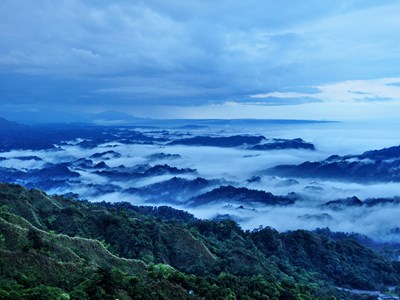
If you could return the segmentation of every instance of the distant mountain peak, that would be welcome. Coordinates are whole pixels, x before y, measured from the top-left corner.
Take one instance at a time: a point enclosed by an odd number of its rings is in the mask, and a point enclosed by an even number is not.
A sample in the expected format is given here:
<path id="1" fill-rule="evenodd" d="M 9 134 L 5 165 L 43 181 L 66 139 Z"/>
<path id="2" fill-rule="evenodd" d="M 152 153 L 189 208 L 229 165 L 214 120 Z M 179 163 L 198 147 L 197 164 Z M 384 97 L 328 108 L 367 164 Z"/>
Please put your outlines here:
<path id="1" fill-rule="evenodd" d="M 1 129 L 16 128 L 25 128 L 28 126 L 20 124 L 12 121 L 10 121 L 2 117 L 0 117 L 0 127 Z"/>
<path id="2" fill-rule="evenodd" d="M 124 112 L 109 110 L 101 112 L 100 113 L 92 114 L 91 117 L 95 123 L 104 122 L 130 122 L 140 120 L 141 118 L 136 117 L 130 114 Z"/>

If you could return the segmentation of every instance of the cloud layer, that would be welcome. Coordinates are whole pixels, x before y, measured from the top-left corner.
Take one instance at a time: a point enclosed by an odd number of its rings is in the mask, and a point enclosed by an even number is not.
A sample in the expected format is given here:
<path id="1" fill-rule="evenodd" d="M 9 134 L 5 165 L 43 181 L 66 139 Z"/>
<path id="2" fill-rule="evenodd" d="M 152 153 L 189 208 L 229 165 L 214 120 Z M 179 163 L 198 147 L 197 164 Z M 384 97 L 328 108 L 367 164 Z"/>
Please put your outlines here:
<path id="1" fill-rule="evenodd" d="M 21 107 L 60 105 L 95 111 L 111 107 L 134 107 L 160 105 L 192 106 L 224 103 L 228 101 L 240 102 L 253 102 L 251 95 L 279 92 L 288 92 L 288 88 L 322 86 L 331 82 L 396 77 L 398 73 L 399 50 L 398 35 L 400 24 L 396 13 L 400 7 L 400 1 L 326 1 L 308 0 L 301 3 L 291 0 L 277 2 L 252 0 L 245 3 L 234 1 L 187 1 L 178 4 L 160 0 L 146 1 L 49 1 L 3 0 L 0 5 L 0 80 L 5 84 L 0 87 L 1 104 L 12 104 Z M 307 94 L 300 97 L 289 97 L 280 102 L 275 99 L 274 105 L 299 104 L 326 100 Z M 359 98 L 368 101 L 385 101 L 374 94 L 369 97 L 359 94 Z"/>

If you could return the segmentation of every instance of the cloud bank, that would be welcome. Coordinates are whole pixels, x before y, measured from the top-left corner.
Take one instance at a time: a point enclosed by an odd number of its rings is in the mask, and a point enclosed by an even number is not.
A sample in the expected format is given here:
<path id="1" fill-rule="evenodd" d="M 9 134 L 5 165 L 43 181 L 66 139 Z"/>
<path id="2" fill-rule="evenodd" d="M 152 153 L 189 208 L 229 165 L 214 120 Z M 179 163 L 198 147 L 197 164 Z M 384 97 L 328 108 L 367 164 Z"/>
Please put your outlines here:
<path id="1" fill-rule="evenodd" d="M 228 101 L 242 103 L 253 102 L 251 95 L 275 93 L 273 104 L 278 106 L 336 100 L 345 101 L 352 95 L 366 102 L 379 102 L 398 94 L 398 87 L 394 83 L 369 95 L 357 94 L 367 92 L 354 86 L 355 80 L 398 77 L 399 45 L 397 38 L 400 25 L 397 14 L 400 5 L 399 1 L 337 1 L 333 2 L 308 0 L 301 3 L 291 0 L 277 2 L 252 0 L 245 3 L 227 0 L 217 2 L 209 1 L 186 1 L 178 4 L 159 0 L 145 1 L 59 1 L 41 0 L 37 1 L 3 0 L 0 5 L 0 80 L 4 83 L 0 88 L 2 104 L 12 105 L 7 110 L 40 108 L 44 109 L 50 105 L 58 105 L 69 110 L 95 112 L 112 107 L 133 113 L 140 108 L 140 113 L 149 116 L 154 105 L 184 106 L 222 104 Z M 286 92 L 291 87 L 295 90 L 304 87 L 321 89 L 323 98 L 307 94 L 296 97 Z M 277 101 L 276 92 L 285 93 L 285 101 Z M 343 95 L 341 88 L 349 82 L 354 83 Z M 333 82 L 345 82 L 338 85 L 324 85 Z"/>

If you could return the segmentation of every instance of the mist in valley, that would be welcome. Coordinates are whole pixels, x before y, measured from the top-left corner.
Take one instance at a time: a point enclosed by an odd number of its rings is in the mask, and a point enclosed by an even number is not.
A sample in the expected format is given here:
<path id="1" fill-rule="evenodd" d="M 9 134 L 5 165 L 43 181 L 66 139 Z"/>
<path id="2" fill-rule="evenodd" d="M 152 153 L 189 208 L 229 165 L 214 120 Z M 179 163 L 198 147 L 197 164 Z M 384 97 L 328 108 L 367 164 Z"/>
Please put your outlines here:
<path id="1" fill-rule="evenodd" d="M 378 124 L 340 123 L 321 123 L 317 124 L 236 127 L 232 126 L 216 126 L 189 130 L 173 128 L 160 130 L 138 129 L 143 133 L 150 136 L 167 136 L 171 140 L 197 136 L 229 136 L 241 134 L 271 138 L 291 139 L 300 138 L 307 142 L 314 143 L 315 151 L 306 149 L 250 150 L 245 147 L 223 147 L 172 145 L 167 143 L 139 144 L 128 144 L 110 141 L 92 148 L 83 148 L 78 144 L 83 140 L 67 141 L 52 150 L 14 150 L 0 154 L 4 159 L 0 161 L 0 167 L 18 169 L 23 172 L 32 169 L 40 169 L 51 164 L 69 163 L 69 170 L 79 174 L 66 185 L 53 187 L 46 191 L 52 194 L 68 194 L 75 193 L 78 198 L 91 201 L 128 202 L 134 205 L 167 205 L 188 211 L 199 218 L 211 219 L 216 218 L 230 218 L 236 221 L 245 229 L 252 230 L 261 226 L 269 226 L 282 231 L 300 229 L 312 230 L 318 228 L 328 227 L 332 230 L 365 234 L 377 240 L 400 242 L 398 217 L 400 210 L 398 205 L 389 203 L 372 206 L 343 206 L 334 208 L 324 205 L 330 201 L 355 197 L 363 201 L 370 198 L 391 198 L 399 196 L 398 182 L 378 182 L 368 183 L 312 178 L 283 177 L 270 175 L 265 171 L 278 165 L 297 165 L 307 161 L 322 161 L 332 155 L 360 154 L 367 150 L 379 149 L 400 144 L 400 137 L 396 126 L 383 130 Z M 212 191 L 220 186 L 244 187 L 253 190 L 265 191 L 277 196 L 297 195 L 294 203 L 286 205 L 270 205 L 244 200 L 240 202 L 234 199 L 213 199 L 209 202 L 192 205 L 191 198 Z M 180 180 L 188 186 L 198 178 L 207 180 L 202 188 L 170 191 L 172 180 Z M 152 166 L 165 166 L 177 168 L 176 174 L 165 172 L 153 175 L 142 172 Z M 73 163 L 83 159 L 91 160 L 92 164 L 104 163 L 104 170 L 82 167 Z M 107 169 L 122 172 L 130 172 L 134 175 L 108 177 L 101 172 Z M 162 188 L 165 181 L 171 184 L 159 194 L 151 194 L 151 189 Z"/>

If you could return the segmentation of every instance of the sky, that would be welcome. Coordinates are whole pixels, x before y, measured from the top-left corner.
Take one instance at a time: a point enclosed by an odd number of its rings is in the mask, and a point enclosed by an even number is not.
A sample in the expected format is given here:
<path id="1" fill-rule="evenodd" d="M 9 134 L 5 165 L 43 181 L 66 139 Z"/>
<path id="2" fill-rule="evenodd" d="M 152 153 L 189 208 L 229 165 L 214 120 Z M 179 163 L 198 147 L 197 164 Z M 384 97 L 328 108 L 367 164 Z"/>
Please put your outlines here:
<path id="1" fill-rule="evenodd" d="M 141 117 L 164 118 L 256 118 L 279 119 L 356 120 L 400 119 L 400 0 L 303 0 L 250 0 L 246 1 L 226 0 L 149 0 L 145 1 L 105 0 L 1 0 L 0 5 L 0 113 L 3 117 L 22 112 L 41 114 L 44 118 L 51 113 L 67 120 L 82 113 L 91 114 L 109 110 L 122 112 Z"/>

